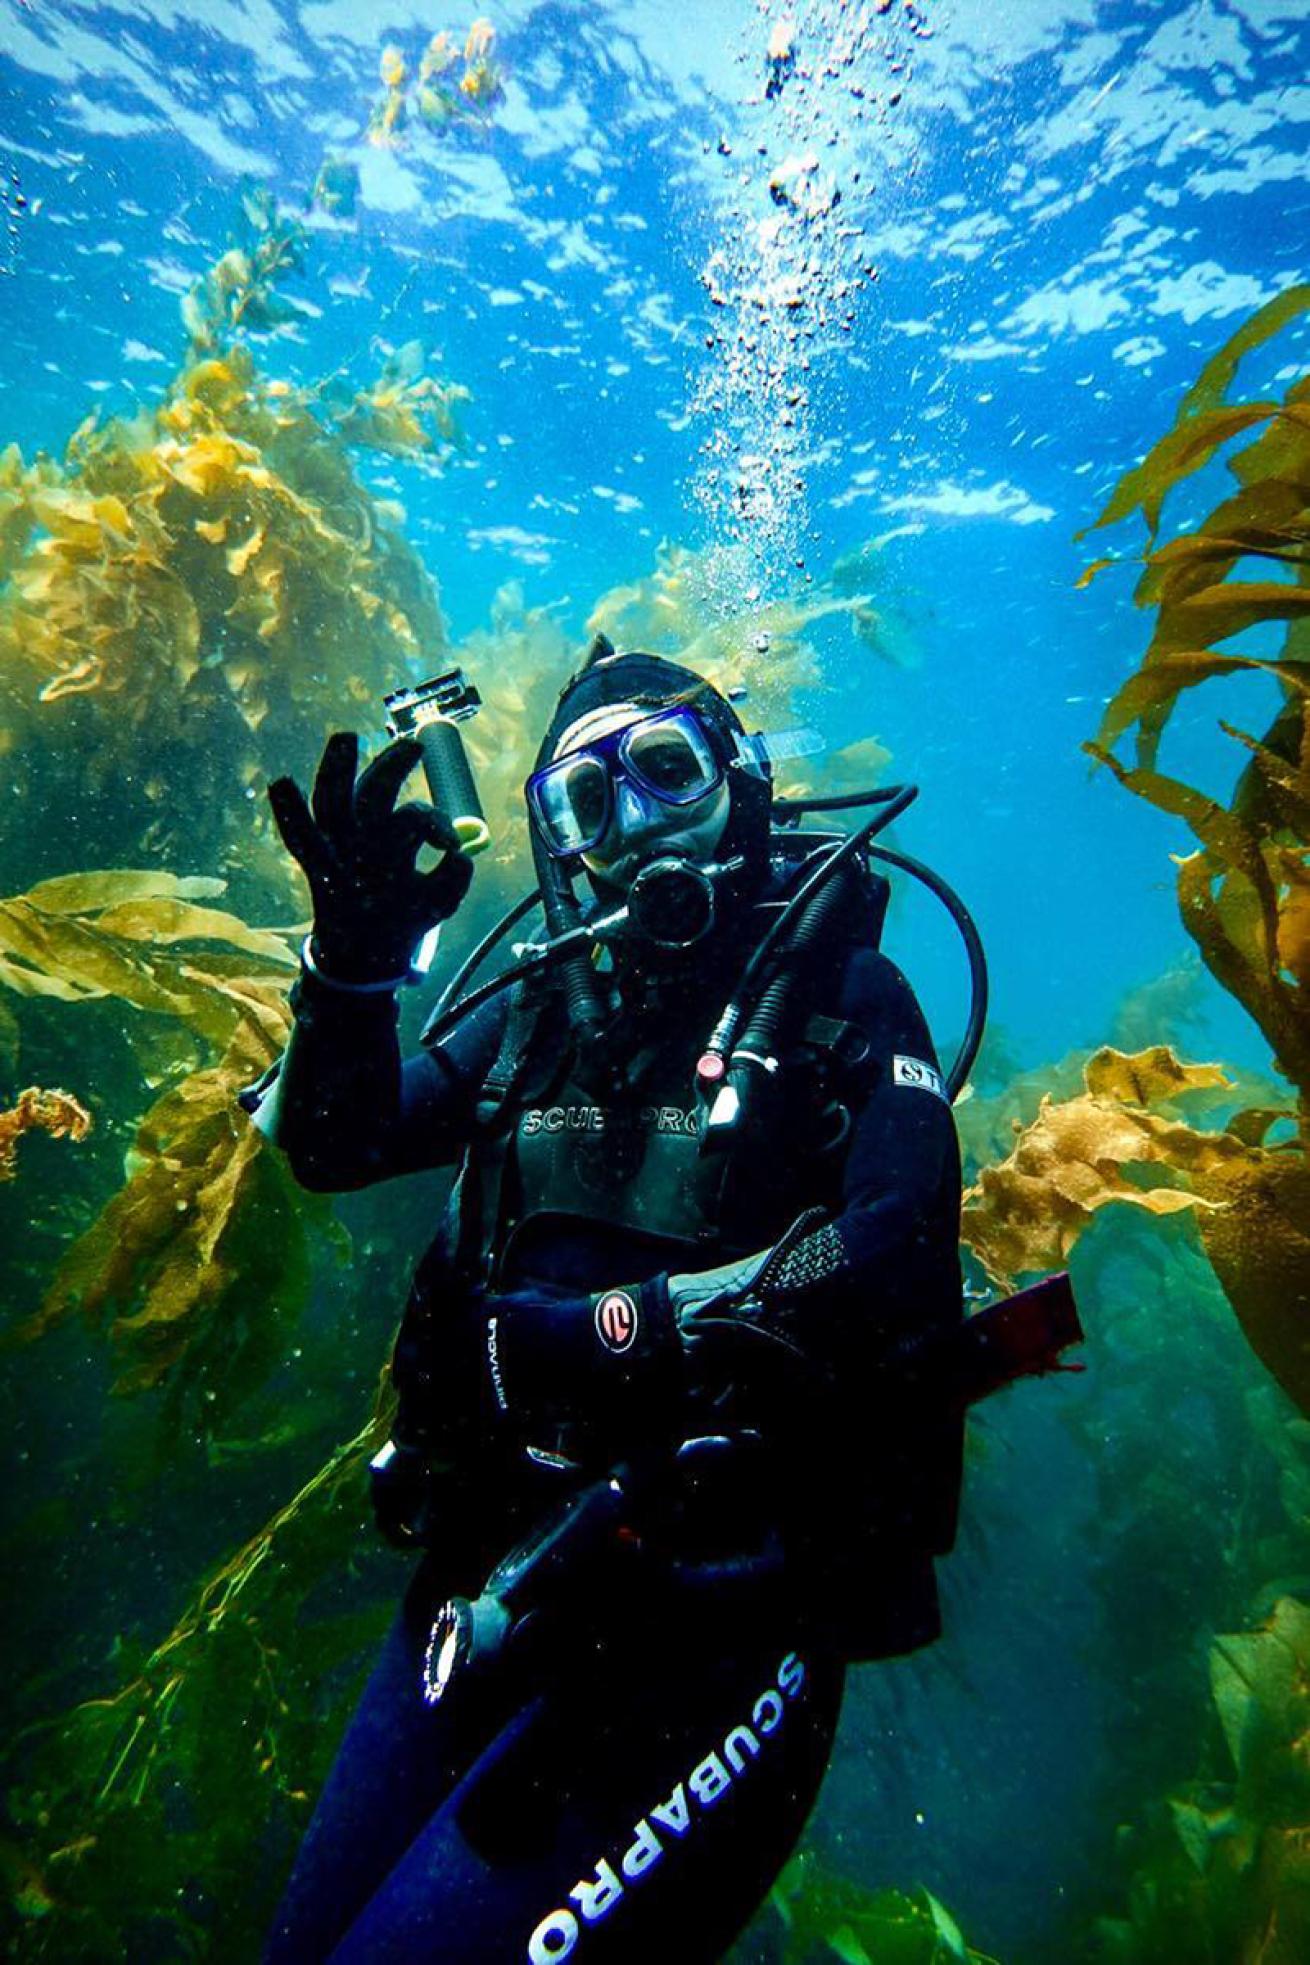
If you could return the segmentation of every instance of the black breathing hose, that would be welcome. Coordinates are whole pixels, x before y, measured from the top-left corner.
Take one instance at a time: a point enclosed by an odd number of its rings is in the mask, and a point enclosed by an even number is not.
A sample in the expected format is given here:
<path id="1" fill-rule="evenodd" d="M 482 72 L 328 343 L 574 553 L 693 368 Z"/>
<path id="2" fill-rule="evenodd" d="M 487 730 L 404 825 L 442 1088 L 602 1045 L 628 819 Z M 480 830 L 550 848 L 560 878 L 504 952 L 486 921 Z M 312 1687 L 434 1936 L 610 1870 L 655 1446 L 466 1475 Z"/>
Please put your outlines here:
<path id="1" fill-rule="evenodd" d="M 779 944 L 815 892 L 842 866 L 907 809 L 919 795 L 916 785 L 901 786 L 882 811 L 851 834 L 823 858 L 818 867 L 808 874 L 768 929 L 743 972 L 732 1002 L 709 1048 L 728 1051 L 760 977 Z"/>
<path id="2" fill-rule="evenodd" d="M 922 862 L 893 849 L 869 843 L 919 796 L 917 786 L 903 785 L 825 799 L 777 800 L 774 807 L 786 825 L 809 811 L 848 809 L 875 803 L 882 807 L 877 816 L 826 853 L 803 862 L 808 870 L 796 892 L 782 908 L 746 966 L 736 993 L 707 1048 L 725 1053 L 732 1048 L 767 1055 L 785 1006 L 793 957 L 815 942 L 840 903 L 840 888 L 829 885 L 833 874 L 863 848 L 868 855 L 916 878 L 945 905 L 964 941 L 971 976 L 971 1004 L 964 1037 L 945 1081 L 952 1102 L 964 1086 L 983 1038 L 989 995 L 987 964 L 978 930 L 964 902 L 941 876 Z M 443 991 L 423 1032 L 423 1043 L 434 1045 L 455 1025 L 524 975 L 556 960 L 562 964 L 566 996 L 573 1017 L 571 982 L 579 983 L 583 1026 L 597 1015 L 586 929 L 575 901 L 578 920 L 556 929 L 550 917 L 560 914 L 559 892 L 549 896 L 544 885 L 516 903 L 478 944 Z M 550 941 L 460 999 L 457 995 L 493 947 L 540 900 L 545 907 Z M 762 969 L 795 923 L 785 949 L 786 966 L 763 986 L 739 1041 L 733 1040 Z M 810 902 L 824 903 L 811 914 Z"/>
<path id="3" fill-rule="evenodd" d="M 952 1103 L 966 1082 L 981 1043 L 988 1009 L 989 985 L 986 957 L 977 928 L 965 904 L 945 880 L 926 864 L 889 847 L 869 847 L 869 855 L 915 877 L 939 899 L 951 915 L 965 944 L 971 979 L 971 1005 L 965 1033 L 956 1057 L 945 1080 Z"/>
<path id="4" fill-rule="evenodd" d="M 540 889 L 534 889 L 509 909 L 473 949 L 441 992 L 428 1019 L 426 1029 L 431 1027 L 457 997 L 497 943 L 541 901 Z"/>
<path id="5" fill-rule="evenodd" d="M 811 895 L 781 953 L 779 970 L 763 988 L 733 1049 L 733 1061 L 744 1055 L 761 1063 L 772 1055 L 778 1032 L 803 956 L 816 946 L 843 905 L 842 883 L 828 878 Z"/>
<path id="6" fill-rule="evenodd" d="M 781 826 L 795 825 L 806 813 L 843 811 L 892 802 L 900 796 L 905 787 L 898 784 L 842 794 L 793 797 L 779 796 L 772 801 L 772 815 Z"/>

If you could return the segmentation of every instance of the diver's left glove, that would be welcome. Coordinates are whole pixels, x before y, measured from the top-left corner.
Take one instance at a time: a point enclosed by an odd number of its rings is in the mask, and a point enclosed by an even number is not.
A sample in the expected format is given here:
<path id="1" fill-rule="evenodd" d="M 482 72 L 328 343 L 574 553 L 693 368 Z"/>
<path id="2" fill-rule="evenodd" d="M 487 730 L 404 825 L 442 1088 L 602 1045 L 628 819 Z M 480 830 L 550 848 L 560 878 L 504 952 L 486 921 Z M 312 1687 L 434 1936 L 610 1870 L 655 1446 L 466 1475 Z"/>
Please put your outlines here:
<path id="1" fill-rule="evenodd" d="M 682 1410 L 683 1351 L 665 1277 L 659 1276 L 640 1285 L 614 1287 L 586 1297 L 530 1288 L 487 1299 L 486 1366 L 494 1398 L 504 1418 L 521 1432 L 562 1424 L 579 1424 L 594 1443 L 609 1443 L 620 1451 L 630 1446 L 634 1437 L 653 1436 L 675 1428 Z"/>
<path id="2" fill-rule="evenodd" d="M 308 964 L 324 982 L 349 988 L 378 989 L 405 981 L 418 943 L 429 930 L 455 912 L 467 890 L 473 871 L 449 821 L 425 801 L 395 805 L 402 785 L 421 757 L 420 745 L 407 737 L 391 744 L 358 775 L 358 737 L 352 732 L 338 732 L 328 738 L 315 779 L 311 806 L 291 777 L 278 778 L 267 788 L 274 819 L 287 850 L 303 869 L 311 890 L 314 914 Z M 443 856 L 432 870 L 419 870 L 416 857 L 425 845 L 439 849 Z"/>

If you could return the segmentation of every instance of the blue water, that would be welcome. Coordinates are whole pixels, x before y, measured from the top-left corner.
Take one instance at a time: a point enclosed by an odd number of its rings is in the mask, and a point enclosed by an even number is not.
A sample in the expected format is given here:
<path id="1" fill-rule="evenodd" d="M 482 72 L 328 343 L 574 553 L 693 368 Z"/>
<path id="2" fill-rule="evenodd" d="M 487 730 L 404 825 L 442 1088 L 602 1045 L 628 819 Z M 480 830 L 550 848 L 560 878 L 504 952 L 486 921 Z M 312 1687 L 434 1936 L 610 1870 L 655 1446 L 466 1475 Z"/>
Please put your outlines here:
<path id="1" fill-rule="evenodd" d="M 579 649 L 598 598 L 651 572 L 665 543 L 702 556 L 707 618 L 812 589 L 841 557 L 872 542 L 881 654 L 836 620 L 813 629 L 823 680 L 796 705 L 835 745 L 872 734 L 924 795 L 897 835 L 969 898 L 990 951 L 996 1020 L 1025 1065 L 1104 1040 L 1124 993 L 1173 967 L 1184 952 L 1169 857 L 1186 835 L 1120 791 L 1079 751 L 1150 632 L 1131 604 L 1132 564 L 1075 588 L 1090 557 L 1141 546 L 1132 527 L 1079 543 L 1118 477 L 1166 426 L 1204 360 L 1260 302 L 1310 275 L 1306 8 L 1296 0 L 964 0 L 878 6 L 702 0 L 489 6 L 504 94 L 483 116 L 431 130 L 414 119 L 389 148 L 367 140 L 383 46 L 396 43 L 412 67 L 433 30 L 470 21 L 406 3 L 207 0 L 93 6 L 0 0 L 0 152 L 8 216 L 0 253 L 1 441 L 58 454 L 81 420 L 153 403 L 182 356 L 179 299 L 227 244 L 243 179 L 265 184 L 310 227 L 294 327 L 260 343 L 264 368 L 302 383 L 421 338 L 440 373 L 470 389 L 465 445 L 440 470 L 374 457 L 359 468 L 405 511 L 405 531 L 438 581 L 453 642 L 482 628 L 506 583 L 554 614 Z M 986 1942 L 1038 1957 L 1066 1895 L 1084 1892 L 1089 1803 L 1073 1736 L 1108 1724 L 1105 1697 L 1065 1664 L 1094 1611 L 1079 1539 L 1098 1502 L 1078 1435 L 1061 1425 L 1063 1386 L 1042 1419 L 995 1427 L 950 1596 L 970 1640 L 871 1683 L 850 1724 L 825 1805 L 828 1842 L 868 1881 L 930 1881 Z M 947 1043 L 964 1014 L 959 949 L 927 903 L 910 897 L 894 913 L 890 938 Z M 1216 732 L 1220 712 L 1255 730 L 1269 707 L 1259 683 L 1184 698 L 1166 757 L 1230 786 L 1236 758 Z M 1262 1047 L 1215 987 L 1203 980 L 1192 1049 L 1262 1069 Z M 1242 386 L 1253 397 L 1306 365 L 1304 323 L 1250 359 Z M 326 155 L 358 168 L 353 216 L 306 206 Z M 1027 1518 L 1018 1500 L 1055 1467 L 1068 1503 L 1058 1520 Z M 795 65 L 767 95 L 769 38 L 790 22 Z M 891 1735 L 897 1786 L 881 1815 L 869 1803 Z M 1222 488 L 1218 464 L 1178 504 L 1200 514 Z"/>

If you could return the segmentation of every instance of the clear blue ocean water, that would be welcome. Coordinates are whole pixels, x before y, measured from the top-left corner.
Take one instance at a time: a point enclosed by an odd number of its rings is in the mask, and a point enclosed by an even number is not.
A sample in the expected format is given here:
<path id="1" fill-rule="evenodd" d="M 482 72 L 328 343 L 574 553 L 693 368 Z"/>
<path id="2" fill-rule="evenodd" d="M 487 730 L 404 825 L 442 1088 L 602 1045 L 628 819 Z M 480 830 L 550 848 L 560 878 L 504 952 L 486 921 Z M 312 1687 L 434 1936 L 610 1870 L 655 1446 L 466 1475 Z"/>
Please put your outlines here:
<path id="1" fill-rule="evenodd" d="M 256 343 L 262 368 L 303 386 L 421 340 L 433 371 L 469 390 L 461 443 L 440 461 L 364 456 L 358 466 L 437 581 L 453 644 L 485 627 L 511 584 L 580 650 L 600 596 L 686 551 L 703 620 L 731 621 L 770 599 L 808 603 L 844 557 L 862 552 L 878 630 L 861 640 L 840 613 L 806 630 L 818 668 L 785 707 L 836 747 L 872 736 L 923 795 L 896 838 L 943 872 L 975 911 L 992 963 L 993 1015 L 1016 1065 L 1037 1067 L 1107 1038 L 1124 997 L 1187 960 L 1170 862 L 1189 836 L 1094 770 L 1080 748 L 1146 645 L 1150 622 L 1132 606 L 1134 527 L 1082 540 L 1117 480 L 1167 426 L 1205 360 L 1256 306 L 1310 275 L 1308 17 L 1299 0 L 798 0 L 498 0 L 488 8 L 500 89 L 484 107 L 425 122 L 415 95 L 422 49 L 444 27 L 461 43 L 473 17 L 403 0 L 0 1 L 0 335 L 0 443 L 59 455 L 78 424 L 154 405 L 183 354 L 179 302 L 228 244 L 244 186 L 263 185 L 308 228 L 305 271 L 285 284 L 294 315 Z M 1096 1443 L 1124 1433 L 1144 1463 L 1159 1410 L 1120 1367 L 986 1420 L 940 1650 L 860 1680 L 815 1832 L 820 1848 L 868 1885 L 926 1883 L 955 1908 L 974 1942 L 1011 1961 L 1069 1957 L 1066 1920 L 1098 1904 L 1115 1819 L 1141 1800 L 1112 1790 L 1118 1744 L 1152 1707 L 1122 1702 L 1115 1658 L 1134 1594 L 1122 1576 L 1107 1596 L 1089 1552 L 1106 1507 Z M 1183 698 L 1165 756 L 1227 794 L 1239 762 L 1217 719 L 1263 728 L 1273 698 L 1243 679 Z M 964 1015 L 959 944 L 927 900 L 896 902 L 888 940 L 948 1046 Z M 1268 1052 L 1232 1004 L 1198 971 L 1187 1049 L 1265 1071 Z M 1245 393 L 1279 392 L 1305 366 L 1305 322 L 1250 358 Z M 405 117 L 380 132 L 387 47 L 405 62 Z M 1178 520 L 1210 510 L 1224 483 L 1218 461 L 1179 496 Z M 1235 1331 L 1205 1340 L 1242 1390 L 1257 1379 Z M 781 719 L 765 647 L 747 662 L 762 723 Z M 1168 1638 L 1180 1654 L 1204 1640 L 1205 1590 Z M 1240 1475 L 1202 1453 L 1199 1491 L 1225 1494 Z M 350 190 L 335 209 L 312 189 L 328 159 Z M 1165 1373 L 1175 1388 L 1188 1360 L 1184 1305 Z M 1126 557 L 1084 589 L 1078 576 L 1102 550 Z M 158 1627 L 175 1611 L 173 1576 L 159 1582 Z"/>

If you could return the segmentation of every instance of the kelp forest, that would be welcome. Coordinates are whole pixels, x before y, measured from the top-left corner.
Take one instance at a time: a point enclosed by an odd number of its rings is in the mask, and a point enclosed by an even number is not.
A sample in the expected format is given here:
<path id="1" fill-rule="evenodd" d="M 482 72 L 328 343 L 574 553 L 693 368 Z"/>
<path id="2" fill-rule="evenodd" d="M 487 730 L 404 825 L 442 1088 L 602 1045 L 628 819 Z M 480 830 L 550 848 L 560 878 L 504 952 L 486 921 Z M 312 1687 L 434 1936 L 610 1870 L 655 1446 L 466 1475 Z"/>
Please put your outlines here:
<path id="1" fill-rule="evenodd" d="M 559 614 L 503 586 L 485 625 L 456 642 L 399 504 L 375 487 L 377 457 L 433 475 L 463 444 L 470 392 L 411 342 L 376 365 L 367 344 L 311 388 L 278 373 L 279 331 L 313 273 L 310 236 L 264 191 L 247 188 L 230 248 L 182 301 L 174 377 L 132 416 L 91 417 L 57 457 L 0 451 L 0 687 L 8 821 L 0 835 L 0 1115 L 7 1433 L 19 1445 L 5 1536 L 11 1647 L 4 1841 L 10 1953 L 19 1960 L 252 1959 L 341 1731 L 404 1583 L 405 1563 L 371 1532 L 364 1467 L 387 1431 L 390 1327 L 435 1204 L 431 1180 L 331 1200 L 301 1193 L 235 1102 L 281 1050 L 308 898 L 271 825 L 264 790 L 282 772 L 307 782 L 328 733 L 352 727 L 379 741 L 384 693 L 459 662 L 485 702 L 467 734 L 486 809 L 500 820 L 442 962 L 466 950 L 532 881 L 518 799 L 536 736 L 580 649 Z M 956 1109 L 969 1178 L 962 1233 L 973 1305 L 1056 1268 L 1072 1269 L 1088 1336 L 1079 1377 L 1005 1393 L 971 1449 L 985 1481 L 1021 1402 L 1044 1399 L 1095 1490 L 1077 1553 L 1091 1608 L 1071 1669 L 1102 1676 L 1104 1741 L 1087 1754 L 1095 1823 L 1048 1957 L 1107 1965 L 1300 1965 L 1310 1952 L 1310 379 L 1250 401 L 1242 363 L 1310 307 L 1310 288 L 1288 288 L 1218 349 L 1088 528 L 1085 604 L 1144 610 L 1150 646 L 1085 737 L 1101 798 L 1145 800 L 1159 815 L 1159 858 L 1192 959 L 1125 1000 L 1101 1047 L 1018 1071 L 998 1034 Z M 725 686 L 750 678 L 752 711 L 767 727 L 825 681 L 821 644 L 868 652 L 882 632 L 874 545 L 727 621 L 709 610 L 693 552 L 668 544 L 625 585 L 588 597 L 587 632 L 677 655 Z M 742 1959 L 971 1960 L 968 1891 L 900 1870 L 877 1888 L 822 1821 L 742 1944 Z M 1221 723 L 1228 765 L 1198 784 L 1169 769 L 1175 718 L 1243 685 L 1253 712 Z M 1259 1033 L 1263 1069 L 1192 1052 L 1201 967 Z M 833 792 L 893 768 L 867 737 L 781 774 Z M 853 1746 L 840 1804 L 854 1818 L 862 1772 Z M 968 1537 L 957 1562 L 986 1570 Z"/>

